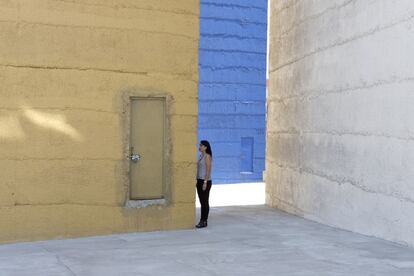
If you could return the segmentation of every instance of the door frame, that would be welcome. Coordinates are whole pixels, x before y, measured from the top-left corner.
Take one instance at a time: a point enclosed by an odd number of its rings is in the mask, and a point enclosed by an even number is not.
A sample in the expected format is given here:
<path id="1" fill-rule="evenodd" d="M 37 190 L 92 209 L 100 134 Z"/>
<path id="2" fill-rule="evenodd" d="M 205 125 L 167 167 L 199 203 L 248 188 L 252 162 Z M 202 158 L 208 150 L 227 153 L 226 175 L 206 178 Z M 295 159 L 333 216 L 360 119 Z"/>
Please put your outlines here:
<path id="1" fill-rule="evenodd" d="M 135 90 L 133 91 L 127 91 L 123 93 L 122 107 L 123 133 L 123 157 L 122 168 L 124 201 L 123 206 L 127 208 L 141 208 L 154 205 L 168 206 L 171 202 L 171 177 L 167 177 L 171 174 L 171 169 L 169 165 L 171 162 L 171 146 L 169 142 L 171 139 L 170 122 L 172 97 L 164 92 L 143 90 Z M 164 195 L 163 199 L 131 200 L 130 197 L 131 177 L 130 164 L 131 161 L 127 158 L 130 154 L 131 140 L 131 102 L 137 99 L 155 99 L 164 101 L 164 110 L 165 114 L 164 121 L 164 182 L 163 191 Z"/>

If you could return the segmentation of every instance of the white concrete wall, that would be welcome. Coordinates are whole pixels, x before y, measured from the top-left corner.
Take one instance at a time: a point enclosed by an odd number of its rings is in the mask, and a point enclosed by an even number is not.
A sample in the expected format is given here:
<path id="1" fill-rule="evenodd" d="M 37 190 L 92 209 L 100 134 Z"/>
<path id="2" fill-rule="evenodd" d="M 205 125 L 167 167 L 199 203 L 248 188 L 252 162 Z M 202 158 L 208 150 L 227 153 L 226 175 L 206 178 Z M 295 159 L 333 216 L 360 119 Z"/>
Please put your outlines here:
<path id="1" fill-rule="evenodd" d="M 414 246 L 414 0 L 320 0 L 308 1 L 270 0 L 270 82 L 268 100 L 268 123 L 266 168 L 267 204 L 330 225 Z"/>

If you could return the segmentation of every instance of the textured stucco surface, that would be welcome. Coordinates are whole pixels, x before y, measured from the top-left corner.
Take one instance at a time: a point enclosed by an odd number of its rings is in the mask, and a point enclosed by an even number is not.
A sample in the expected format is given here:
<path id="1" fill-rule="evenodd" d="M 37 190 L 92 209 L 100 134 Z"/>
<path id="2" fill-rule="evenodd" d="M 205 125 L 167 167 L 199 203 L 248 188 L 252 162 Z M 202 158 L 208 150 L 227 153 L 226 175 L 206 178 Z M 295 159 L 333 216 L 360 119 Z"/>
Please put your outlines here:
<path id="1" fill-rule="evenodd" d="M 199 1 L 171 1 L 47 0 L 19 1 L 0 1 L 0 165 L 2 176 L 0 183 L 0 242 L 102 234 L 118 232 L 192 227 L 194 222 L 194 192 L 195 150 L 197 126 L 197 109 L 199 10 Z M 128 162 L 125 157 L 128 153 L 128 96 L 165 96 L 168 102 L 169 142 L 168 167 L 168 205 L 143 208 L 124 208 L 128 190 Z"/>
<path id="2" fill-rule="evenodd" d="M 265 162 L 265 97 L 267 17 L 267 0 L 248 1 L 244 0 L 200 0 L 200 35 L 199 68 L 200 75 L 199 84 L 199 138 L 209 140 L 212 145 L 214 158 L 212 175 L 214 183 L 231 183 L 261 181 Z M 248 174 L 239 173 L 246 167 L 242 167 L 242 152 L 241 137 L 250 137 L 254 139 L 253 147 L 252 170 Z"/>
<path id="3" fill-rule="evenodd" d="M 338 0 L 331 1 L 283 1 L 271 0 L 270 38 L 270 88 L 268 98 L 268 122 L 266 166 L 267 204 L 324 223 L 414 246 L 414 108 L 414 60 L 412 51 L 414 47 L 414 2 L 409 0 L 393 1 L 382 0 L 374 1 Z"/>

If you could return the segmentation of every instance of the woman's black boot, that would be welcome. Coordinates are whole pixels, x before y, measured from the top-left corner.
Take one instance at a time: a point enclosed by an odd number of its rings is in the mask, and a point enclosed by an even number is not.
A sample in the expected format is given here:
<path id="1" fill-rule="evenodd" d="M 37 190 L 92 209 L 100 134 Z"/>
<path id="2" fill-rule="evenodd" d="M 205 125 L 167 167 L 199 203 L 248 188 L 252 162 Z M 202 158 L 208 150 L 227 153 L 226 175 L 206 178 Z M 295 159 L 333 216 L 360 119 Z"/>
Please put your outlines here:
<path id="1" fill-rule="evenodd" d="M 207 227 L 207 221 L 200 221 L 196 226 L 196 228 L 202 228 Z"/>

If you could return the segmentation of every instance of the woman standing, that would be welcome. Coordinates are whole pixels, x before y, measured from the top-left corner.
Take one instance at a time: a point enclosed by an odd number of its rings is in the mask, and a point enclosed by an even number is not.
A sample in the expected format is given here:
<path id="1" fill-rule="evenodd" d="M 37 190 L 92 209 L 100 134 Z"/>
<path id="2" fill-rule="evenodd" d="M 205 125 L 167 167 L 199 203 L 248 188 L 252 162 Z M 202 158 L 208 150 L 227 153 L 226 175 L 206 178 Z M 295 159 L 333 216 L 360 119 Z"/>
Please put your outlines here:
<path id="1" fill-rule="evenodd" d="M 196 183 L 197 192 L 201 206 L 201 213 L 200 222 L 195 227 L 199 228 L 207 227 L 207 223 L 209 211 L 209 195 L 212 184 L 211 177 L 212 153 L 211 147 L 208 141 L 202 140 L 199 145 L 200 157 L 198 161 L 197 172 L 197 185 Z"/>

